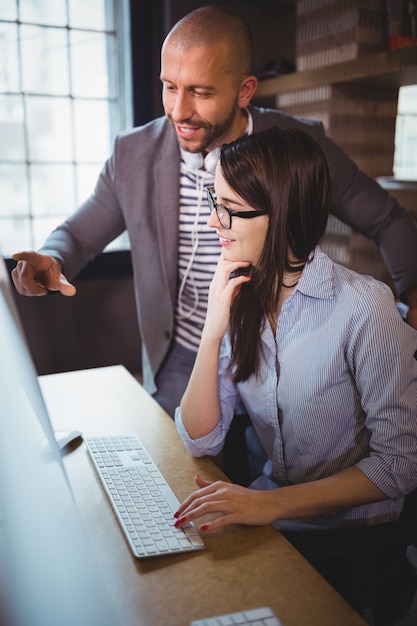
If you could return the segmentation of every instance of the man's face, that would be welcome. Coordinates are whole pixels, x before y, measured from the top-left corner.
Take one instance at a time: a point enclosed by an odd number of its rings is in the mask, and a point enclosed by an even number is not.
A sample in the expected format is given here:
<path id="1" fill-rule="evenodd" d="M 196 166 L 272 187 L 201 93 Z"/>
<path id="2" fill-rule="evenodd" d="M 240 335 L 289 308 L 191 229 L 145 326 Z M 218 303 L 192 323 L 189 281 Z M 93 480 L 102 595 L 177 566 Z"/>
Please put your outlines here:
<path id="1" fill-rule="evenodd" d="M 167 41 L 163 47 L 161 62 L 162 99 L 165 112 L 175 131 L 180 145 L 184 150 L 195 153 L 200 152 L 208 152 L 217 146 L 235 139 L 244 133 L 242 110 L 240 106 L 240 86 L 232 75 L 228 61 L 228 49 L 225 43 L 219 42 L 209 46 L 200 46 L 184 50 Z"/>

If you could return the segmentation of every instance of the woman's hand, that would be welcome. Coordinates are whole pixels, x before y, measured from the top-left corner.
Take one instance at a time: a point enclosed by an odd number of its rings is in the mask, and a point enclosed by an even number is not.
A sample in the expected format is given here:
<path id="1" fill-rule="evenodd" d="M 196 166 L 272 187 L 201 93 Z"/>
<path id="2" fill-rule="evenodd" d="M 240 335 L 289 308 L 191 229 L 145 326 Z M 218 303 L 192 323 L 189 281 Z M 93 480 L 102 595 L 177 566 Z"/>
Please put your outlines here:
<path id="1" fill-rule="evenodd" d="M 229 324 L 230 316 L 230 308 L 233 300 L 239 292 L 243 283 L 249 282 L 252 277 L 243 275 L 239 276 L 231 277 L 231 274 L 240 268 L 246 268 L 250 266 L 250 262 L 231 262 L 224 259 L 221 254 L 209 289 L 208 306 L 204 332 L 211 337 L 221 340 L 226 332 Z"/>
<path id="2" fill-rule="evenodd" d="M 272 523 L 275 519 L 273 503 L 273 491 L 254 490 L 224 481 L 209 482 L 198 476 L 194 479 L 200 489 L 192 493 L 179 508 L 174 516 L 177 520 L 175 526 L 180 527 L 187 522 L 193 521 L 207 514 L 219 513 L 219 517 L 214 520 L 205 522 L 200 526 L 200 530 L 207 532 L 232 524 L 265 525 Z"/>
<path id="3" fill-rule="evenodd" d="M 222 340 L 227 330 L 229 323 L 231 302 L 241 288 L 242 283 L 250 281 L 250 277 L 242 276 L 230 278 L 230 273 L 240 267 L 248 267 L 250 263 L 240 262 L 228 262 L 221 255 L 209 290 L 208 307 L 205 322 L 196 359 L 188 384 L 181 401 L 181 416 L 182 422 L 189 436 L 193 439 L 198 439 L 213 431 L 219 422 L 221 414 L 218 385 L 219 354 Z"/>
<path id="4" fill-rule="evenodd" d="M 298 519 L 306 517 L 325 514 L 387 499 L 386 495 L 375 486 L 357 467 L 353 466 L 333 475 L 313 481 L 266 490 L 251 489 L 223 481 L 209 482 L 198 476 L 194 479 L 200 490 L 192 493 L 179 508 L 174 516 L 177 520 L 175 525 L 179 527 L 187 522 L 196 520 L 204 515 L 218 513 L 219 517 L 213 521 L 203 523 L 200 528 L 203 531 L 210 531 L 231 524 L 266 525 L 281 519 Z"/>

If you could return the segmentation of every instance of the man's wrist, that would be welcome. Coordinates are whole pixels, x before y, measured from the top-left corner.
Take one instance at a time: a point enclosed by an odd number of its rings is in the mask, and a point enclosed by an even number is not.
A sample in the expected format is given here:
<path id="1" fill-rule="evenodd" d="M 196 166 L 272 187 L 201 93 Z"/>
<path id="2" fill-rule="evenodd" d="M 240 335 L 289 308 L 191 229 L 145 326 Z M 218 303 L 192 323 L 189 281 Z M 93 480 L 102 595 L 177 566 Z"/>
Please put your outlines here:
<path id="1" fill-rule="evenodd" d="M 50 256 L 52 260 L 57 266 L 58 267 L 60 272 L 63 273 L 63 267 L 62 263 L 60 259 L 52 255 L 50 255 Z"/>

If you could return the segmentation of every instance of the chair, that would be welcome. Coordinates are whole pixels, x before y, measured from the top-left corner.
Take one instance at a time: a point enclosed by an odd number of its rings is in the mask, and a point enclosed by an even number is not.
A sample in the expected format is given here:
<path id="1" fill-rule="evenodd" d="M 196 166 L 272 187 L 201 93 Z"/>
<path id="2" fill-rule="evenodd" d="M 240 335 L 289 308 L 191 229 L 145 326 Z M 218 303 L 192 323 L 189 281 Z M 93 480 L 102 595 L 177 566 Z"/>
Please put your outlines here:
<path id="1" fill-rule="evenodd" d="M 283 532 L 287 538 L 319 572 L 347 601 L 360 614 L 373 626 L 392 626 L 406 615 L 413 601 L 417 588 L 417 574 L 406 556 L 407 546 L 412 545 L 417 546 L 417 489 L 406 497 L 404 507 L 398 521 L 369 527 L 306 532 Z"/>
<path id="2" fill-rule="evenodd" d="M 237 413 L 234 417 L 226 437 L 223 449 L 223 471 L 232 482 L 245 486 L 249 485 L 253 478 L 250 469 L 250 462 L 246 439 L 246 434 L 247 430 L 252 424 L 250 417 L 247 413 Z"/>

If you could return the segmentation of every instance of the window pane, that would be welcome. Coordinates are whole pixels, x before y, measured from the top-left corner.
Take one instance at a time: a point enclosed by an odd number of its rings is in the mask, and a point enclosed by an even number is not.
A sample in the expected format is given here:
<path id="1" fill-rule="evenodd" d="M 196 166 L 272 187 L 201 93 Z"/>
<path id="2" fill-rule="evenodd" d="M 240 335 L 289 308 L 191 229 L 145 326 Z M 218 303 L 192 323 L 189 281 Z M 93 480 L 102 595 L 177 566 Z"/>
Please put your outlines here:
<path id="1" fill-rule="evenodd" d="M 71 38 L 72 86 L 72 92 L 75 97 L 106 97 L 114 90 L 109 88 L 109 80 L 108 76 L 106 38 L 110 46 L 112 37 L 107 37 L 102 33 L 71 31 Z M 111 78 L 111 84 L 114 82 Z"/>
<path id="2" fill-rule="evenodd" d="M 0 96 L 0 159 L 11 160 L 25 160 L 26 156 L 24 134 L 24 116 L 23 105 L 21 96 L 9 95 L 11 96 Z"/>
<path id="3" fill-rule="evenodd" d="M 127 250 L 130 248 L 130 244 L 128 235 L 126 231 L 125 232 L 121 234 L 121 235 L 111 242 L 110 242 L 108 246 L 106 246 L 105 251 L 120 250 Z"/>
<path id="4" fill-rule="evenodd" d="M 3 255 L 7 256 L 13 252 L 24 250 L 29 250 L 33 248 L 31 225 L 29 218 L 24 219 L 16 217 L 3 219 L 0 216 L 0 249 Z"/>
<path id="5" fill-rule="evenodd" d="M 73 212 L 76 206 L 75 198 L 73 165 L 49 165 L 31 165 L 31 174 L 32 214 L 37 217 L 42 216 L 67 215 Z"/>
<path id="6" fill-rule="evenodd" d="M 22 68 L 23 90 L 26 92 L 59 95 L 69 94 L 69 81 L 67 35 L 66 31 L 62 29 L 48 28 L 33 26 L 21 26 Z"/>
<path id="7" fill-rule="evenodd" d="M 34 249 L 38 249 L 42 246 L 46 239 L 49 234 L 66 218 L 65 214 L 60 216 L 53 217 L 48 217 L 44 218 L 40 217 L 33 221 L 32 226 L 33 231 L 32 233 L 33 241 L 32 246 Z"/>
<path id="8" fill-rule="evenodd" d="M 111 3 L 104 0 L 90 0 L 87 2 L 84 0 L 69 0 L 69 23 L 72 28 L 89 28 L 98 30 L 111 29 L 113 28 L 113 21 L 112 16 L 110 13 Z M 109 12 L 109 16 L 105 15 L 107 10 Z"/>
<path id="9" fill-rule="evenodd" d="M 19 217 L 24 216 L 29 214 L 29 202 L 28 183 L 26 165 L 22 164 L 0 164 L 0 216 L 5 217 L 11 215 Z M 2 236 L 5 234 L 2 231 Z"/>
<path id="10" fill-rule="evenodd" d="M 17 18 L 17 0 L 8 0 L 7 2 L 3 2 L 4 6 L 2 6 L 1 11 L 1 17 L 6 20 L 16 20 Z"/>
<path id="11" fill-rule="evenodd" d="M 83 161 L 103 161 L 109 155 L 109 119 L 108 102 L 82 101 L 74 101 L 75 137 L 75 148 L 76 160 Z"/>
<path id="12" fill-rule="evenodd" d="M 72 129 L 70 103 L 68 99 L 50 98 L 27 96 L 26 101 L 27 118 L 29 139 L 29 156 L 31 160 L 50 161 L 72 161 Z"/>
<path id="13" fill-rule="evenodd" d="M 66 0 L 19 0 L 19 4 L 20 20 L 23 22 L 31 22 L 59 26 L 63 26 L 67 24 L 66 4 Z"/>
<path id="14" fill-rule="evenodd" d="M 0 23 L 0 92 L 20 92 L 18 54 L 18 30 L 16 24 L 12 24 Z"/>
<path id="15" fill-rule="evenodd" d="M 405 117 L 397 122 L 397 135 L 401 137 L 401 141 L 397 140 L 396 148 L 395 177 L 404 180 L 417 180 L 417 116 L 403 116 Z"/>
<path id="16" fill-rule="evenodd" d="M 398 107 L 398 112 L 396 124 L 394 168 L 394 174 L 396 178 L 404 180 L 417 180 L 417 85 L 408 86 L 400 88 L 399 92 Z"/>
<path id="17" fill-rule="evenodd" d="M 399 92 L 398 105 L 398 112 L 400 113 L 417 115 L 417 85 L 412 85 L 400 88 Z"/>
<path id="18" fill-rule="evenodd" d="M 77 165 L 76 170 L 77 186 L 78 194 L 77 205 L 79 205 L 87 199 L 91 195 L 103 166 L 103 161 L 99 164 Z"/>

